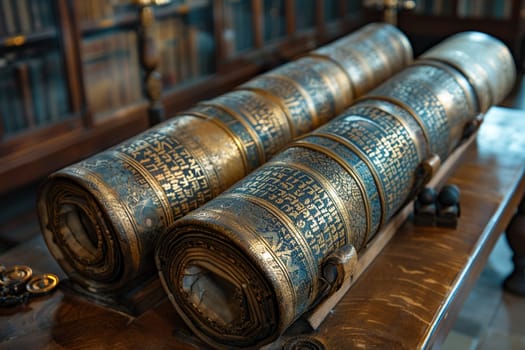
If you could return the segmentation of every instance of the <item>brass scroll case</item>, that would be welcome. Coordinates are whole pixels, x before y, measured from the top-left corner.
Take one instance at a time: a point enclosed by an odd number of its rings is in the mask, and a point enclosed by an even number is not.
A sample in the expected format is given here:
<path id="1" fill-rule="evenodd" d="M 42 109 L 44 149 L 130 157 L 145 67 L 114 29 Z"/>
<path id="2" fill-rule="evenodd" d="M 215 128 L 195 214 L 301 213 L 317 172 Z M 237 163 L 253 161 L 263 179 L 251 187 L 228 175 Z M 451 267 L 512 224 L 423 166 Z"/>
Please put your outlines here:
<path id="1" fill-rule="evenodd" d="M 349 105 L 355 96 L 354 90 L 362 93 L 404 66 L 411 61 L 412 52 L 405 35 L 387 24 L 372 24 L 354 33 L 326 48 L 333 56 L 313 52 L 307 56 L 255 78 L 231 92 L 201 103 L 171 119 L 106 151 L 52 174 L 42 186 L 38 204 L 41 228 L 50 251 L 73 282 L 92 293 L 112 295 L 131 289 L 141 281 L 154 276 L 153 250 L 158 236 L 177 219 L 207 202 L 269 159 L 293 139 L 326 122 Z M 374 60 L 372 81 L 358 76 L 350 58 L 340 54 L 346 46 L 352 46 L 353 58 L 384 57 Z M 152 57 L 147 60 L 152 68 L 156 60 Z M 359 44 L 363 40 L 369 44 Z"/>
<path id="2" fill-rule="evenodd" d="M 444 160 L 461 141 L 465 128 L 482 111 L 475 101 L 484 101 L 479 89 L 470 83 L 471 78 L 456 67 L 476 65 L 482 67 L 487 77 L 512 70 L 508 66 L 514 64 L 505 46 L 496 39 L 482 35 L 482 41 L 498 50 L 483 51 L 483 55 L 465 54 L 460 66 L 455 60 L 447 61 L 447 50 L 471 50 L 481 40 L 478 34 L 468 34 L 451 38 L 455 45 L 445 42 L 432 52 L 436 59 L 424 56 L 425 60 L 410 66 L 367 94 L 332 121 L 297 139 L 267 162 L 216 198 L 178 220 L 159 241 L 155 257 L 163 285 L 177 311 L 190 328 L 204 341 L 216 348 L 258 348 L 277 339 L 295 320 L 315 306 L 326 291 L 326 279 L 338 285 L 338 279 L 325 272 L 338 271 L 325 265 L 329 256 L 343 247 L 353 246 L 360 253 L 371 239 L 403 206 L 419 185 L 421 164 L 426 164 L 429 174 L 437 165 L 437 159 Z M 486 82 L 485 91 L 509 91 L 515 82 L 512 75 L 502 74 L 504 78 Z"/>

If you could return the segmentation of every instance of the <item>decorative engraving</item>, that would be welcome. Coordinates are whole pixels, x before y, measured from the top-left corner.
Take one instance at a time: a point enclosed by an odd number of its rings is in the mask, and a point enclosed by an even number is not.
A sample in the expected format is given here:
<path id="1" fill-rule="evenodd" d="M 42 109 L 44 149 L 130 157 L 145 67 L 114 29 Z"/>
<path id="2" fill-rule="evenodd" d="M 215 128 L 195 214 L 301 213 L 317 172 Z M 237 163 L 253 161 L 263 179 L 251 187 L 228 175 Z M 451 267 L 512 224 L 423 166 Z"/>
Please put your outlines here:
<path id="1" fill-rule="evenodd" d="M 284 112 L 277 106 L 272 104 L 267 100 L 252 92 L 240 90 L 222 95 L 206 103 L 221 108 L 239 120 L 242 120 L 252 131 L 263 162 L 274 154 L 285 145 L 288 141 L 292 139 L 291 130 Z"/>
<path id="2" fill-rule="evenodd" d="M 390 218 L 403 202 L 410 191 L 410 186 L 414 181 L 414 174 L 419 162 L 414 144 L 411 142 L 410 135 L 402 128 L 392 129 L 385 129 L 371 119 L 367 119 L 368 115 L 376 115 L 372 118 L 386 118 L 388 114 L 376 109 L 370 109 L 366 112 L 358 109 L 350 108 L 340 117 L 333 122 L 317 130 L 314 134 L 320 135 L 324 133 L 337 135 L 345 139 L 354 146 L 354 150 L 362 158 L 367 158 L 375 166 L 372 170 L 377 172 L 384 189 L 386 203 L 386 218 Z"/>
<path id="3" fill-rule="evenodd" d="M 332 158 L 325 153 L 320 153 L 319 151 L 303 148 L 301 143 L 295 142 L 286 150 L 282 152 L 271 161 L 277 163 L 287 166 L 297 167 L 308 174 L 316 177 L 330 196 L 332 201 L 337 207 L 343 221 L 344 227 L 344 232 L 340 232 L 335 235 L 334 247 L 350 244 L 357 245 L 364 239 L 370 226 L 368 219 L 370 215 L 368 195 L 356 171 L 352 173 L 347 172 L 345 167 L 339 161 Z M 306 140 L 311 141 L 310 137 Z"/>
<path id="4" fill-rule="evenodd" d="M 460 138 L 465 123 L 474 112 L 468 108 L 470 104 L 463 102 L 469 99 L 465 92 L 455 79 L 445 71 L 436 67 L 416 65 L 408 68 L 399 74 L 399 79 L 393 79 L 383 84 L 371 92 L 369 96 L 381 96 L 385 95 L 399 100 L 403 103 L 410 106 L 423 123 L 430 139 L 430 143 L 432 147 L 431 152 L 439 155 L 441 159 L 445 159 L 449 152 L 451 143 L 454 147 L 457 143 L 452 140 Z"/>
<path id="5" fill-rule="evenodd" d="M 193 115 L 204 119 L 208 119 L 215 123 L 223 125 L 221 128 L 228 130 L 227 132 L 235 141 L 245 161 L 244 162 L 245 173 L 247 173 L 263 163 L 255 138 L 249 127 L 223 110 L 214 106 L 201 103 L 184 113 L 186 115 Z"/>
<path id="6" fill-rule="evenodd" d="M 177 218 L 212 198 L 217 194 L 218 180 L 211 178 L 206 172 L 204 166 L 198 161 L 206 156 L 197 157 L 192 152 L 199 150 L 198 145 L 191 145 L 191 139 L 185 138 L 183 143 L 171 135 L 167 129 L 163 132 L 150 132 L 144 135 L 135 143 L 130 144 L 117 150 L 136 160 L 143 168 L 144 172 L 156 179 L 162 188 L 172 207 L 173 217 Z"/>
<path id="7" fill-rule="evenodd" d="M 382 221 L 382 217 L 386 215 L 382 209 L 385 204 L 383 189 L 379 190 L 377 186 L 381 186 L 381 182 L 374 178 L 373 168 L 369 166 L 354 152 L 336 139 L 328 138 L 323 135 L 310 135 L 290 145 L 290 147 L 300 147 L 301 150 L 303 146 L 302 141 L 319 146 L 333 151 L 342 160 L 347 164 L 347 168 L 343 170 L 348 173 L 348 169 L 352 169 L 354 174 L 349 174 L 357 183 L 361 183 L 364 190 L 366 201 L 365 206 L 369 205 L 370 218 L 359 219 L 360 211 L 355 207 L 348 208 L 349 212 L 356 215 L 352 220 L 357 220 L 363 226 L 369 219 L 368 230 L 368 235 L 373 235 L 377 230 Z M 355 233 L 357 238 L 361 236 L 358 232 L 365 227 L 359 228 L 355 225 L 352 229 Z M 304 158 L 303 151 L 296 151 L 293 157 Z M 359 240 L 356 240 L 351 244 L 360 248 Z M 354 191 L 349 191 L 345 189 L 347 193 L 351 193 L 353 197 L 356 195 Z"/>

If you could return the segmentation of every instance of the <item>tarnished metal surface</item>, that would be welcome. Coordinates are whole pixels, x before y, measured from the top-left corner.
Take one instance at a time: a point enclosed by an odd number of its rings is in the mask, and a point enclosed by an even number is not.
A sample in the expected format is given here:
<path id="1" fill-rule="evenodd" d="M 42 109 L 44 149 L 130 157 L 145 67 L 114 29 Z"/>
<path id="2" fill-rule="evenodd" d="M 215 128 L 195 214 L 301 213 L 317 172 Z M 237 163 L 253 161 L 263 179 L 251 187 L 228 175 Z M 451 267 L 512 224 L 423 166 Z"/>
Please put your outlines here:
<path id="1" fill-rule="evenodd" d="M 358 92 L 362 93 L 410 62 L 412 53 L 404 35 L 389 25 L 373 24 L 335 43 L 333 52 L 339 52 L 346 46 L 352 46 L 352 53 L 365 59 L 376 57 L 374 64 L 367 68 L 367 79 L 357 76 L 355 67 L 345 60 L 345 55 L 323 56 L 316 52 L 251 80 L 233 91 L 211 100 L 200 103 L 184 113 L 109 150 L 52 174 L 42 187 L 38 205 L 42 231 L 51 252 L 74 283 L 94 293 L 117 294 L 135 286 L 137 280 L 154 275 L 153 251 L 157 236 L 177 219 L 213 198 L 266 161 L 294 138 L 324 123 L 348 106 Z"/>
<path id="2" fill-rule="evenodd" d="M 432 172 L 462 139 L 464 128 L 484 110 L 475 103 L 478 89 L 470 84 L 470 77 L 457 70 L 456 57 L 462 56 L 461 66 L 481 66 L 486 76 L 494 76 L 513 63 L 511 57 L 498 51 L 487 51 L 482 55 L 454 54 L 451 63 L 447 61 L 447 51 L 471 50 L 478 37 L 474 34 L 451 38 L 454 44 L 452 48 L 445 42 L 432 51 L 440 59 L 426 58 L 409 67 L 363 97 L 334 120 L 289 144 L 285 149 L 218 197 L 177 221 L 160 240 L 156 254 L 156 260 L 163 284 L 179 314 L 199 337 L 214 347 L 225 348 L 257 348 L 276 339 L 291 323 L 317 303 L 327 277 L 323 275 L 326 258 L 339 249 L 349 246 L 361 251 L 375 234 L 410 198 L 420 185 L 421 169 Z M 509 74 L 507 78 L 484 82 L 486 91 L 508 91 L 515 82 Z M 495 39 L 483 36 L 485 40 L 502 49 L 501 43 Z"/>
<path id="3" fill-rule="evenodd" d="M 507 83 L 510 81 L 514 81 L 516 76 L 516 68 L 511 54 L 507 47 L 501 42 L 486 34 L 478 32 L 463 32 L 455 35 L 423 54 L 420 59 L 426 59 L 446 62 L 465 75 L 468 80 L 475 91 L 480 112 L 485 112 L 492 105 L 496 104 L 500 101 L 509 93 L 512 86 Z"/>

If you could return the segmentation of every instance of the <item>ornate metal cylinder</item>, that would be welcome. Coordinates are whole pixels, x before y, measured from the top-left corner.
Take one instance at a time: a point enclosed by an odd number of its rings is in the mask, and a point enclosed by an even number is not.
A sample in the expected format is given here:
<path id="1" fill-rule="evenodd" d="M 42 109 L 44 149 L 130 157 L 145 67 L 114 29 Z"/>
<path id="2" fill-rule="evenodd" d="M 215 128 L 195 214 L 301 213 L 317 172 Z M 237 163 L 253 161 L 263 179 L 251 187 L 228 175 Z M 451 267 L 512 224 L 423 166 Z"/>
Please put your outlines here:
<path id="1" fill-rule="evenodd" d="M 315 50 L 311 55 L 332 60 L 342 67 L 347 74 L 353 85 L 353 91 L 355 96 L 360 96 L 405 66 L 412 62 L 412 52 L 410 43 L 405 36 L 401 34 L 397 28 L 393 26 L 376 23 L 373 23 L 366 26 L 360 31 L 348 36 L 335 41 L 332 45 Z M 392 62 L 391 57 L 400 57 Z"/>
<path id="2" fill-rule="evenodd" d="M 153 253 L 155 242 L 160 233 L 177 219 L 213 198 L 267 160 L 295 137 L 324 123 L 348 106 L 354 97 L 353 89 L 361 83 L 350 79 L 336 58 L 326 59 L 315 56 L 303 58 L 260 76 L 233 91 L 206 102 L 202 102 L 186 112 L 111 149 L 54 173 L 43 184 L 38 203 L 41 228 L 49 249 L 73 282 L 92 292 L 108 294 L 117 294 L 134 287 L 137 280 L 154 274 Z M 400 42 L 407 41 L 403 35 L 387 25 L 375 25 L 362 30 L 367 34 L 359 35 L 347 43 L 356 43 L 360 40 L 379 41 L 374 45 L 365 45 L 355 50 L 383 50 L 381 44 L 395 32 Z M 400 47 L 400 51 L 390 57 L 383 67 L 377 65 L 373 67 L 381 78 L 404 65 L 411 51 L 409 46 Z M 360 91 L 372 85 L 367 81 Z M 365 57 L 372 54 L 362 51 L 361 55 Z"/>
<path id="3" fill-rule="evenodd" d="M 514 64 L 507 64 L 500 66 L 502 62 L 512 62 L 513 60 L 511 53 L 503 43 L 486 34 L 478 32 L 464 32 L 455 35 L 439 45 L 424 53 L 420 59 L 446 62 L 465 75 L 475 92 L 477 99 L 478 107 L 481 112 L 485 112 L 490 106 L 499 102 L 507 95 L 512 87 L 507 83 L 514 80 L 516 75 L 516 69 Z M 490 53 L 488 58 L 486 53 Z"/>
<path id="4" fill-rule="evenodd" d="M 163 284 L 175 308 L 192 330 L 207 343 L 218 348 L 257 348 L 275 339 L 295 320 L 317 302 L 322 293 L 324 260 L 338 250 L 352 245 L 360 252 L 377 232 L 413 194 L 419 182 L 421 163 L 436 152 L 444 159 L 461 138 L 460 130 L 479 114 L 473 89 L 467 77 L 455 69 L 455 61 L 418 61 L 364 97 L 334 120 L 293 142 L 276 156 L 215 199 L 180 219 L 161 237 L 156 253 L 156 261 Z M 514 64 L 510 56 L 488 51 L 475 59 L 489 76 Z M 475 35 L 462 35 L 463 45 L 456 46 L 471 49 Z M 514 82 L 510 75 L 508 80 L 495 82 L 507 92 Z M 463 64 L 468 66 L 475 58 L 469 57 Z M 446 41 L 439 50 L 449 50 Z M 498 62 L 492 66 L 479 61 Z M 497 46 L 501 45 L 496 39 L 490 38 Z"/>

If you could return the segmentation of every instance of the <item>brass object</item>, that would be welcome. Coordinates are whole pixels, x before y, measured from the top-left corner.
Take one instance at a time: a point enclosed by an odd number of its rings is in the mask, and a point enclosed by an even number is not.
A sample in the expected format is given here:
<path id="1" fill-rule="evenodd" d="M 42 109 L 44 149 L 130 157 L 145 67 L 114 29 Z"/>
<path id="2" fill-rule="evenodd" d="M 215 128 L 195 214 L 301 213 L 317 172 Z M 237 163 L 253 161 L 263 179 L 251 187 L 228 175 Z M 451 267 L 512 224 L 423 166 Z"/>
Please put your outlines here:
<path id="1" fill-rule="evenodd" d="M 16 265 L 5 269 L 0 275 L 0 287 L 4 287 L 10 289 L 12 289 L 16 291 L 20 289 L 20 286 L 22 286 L 31 278 L 32 274 L 32 270 L 30 267 L 23 265 Z"/>
<path id="2" fill-rule="evenodd" d="M 26 288 L 28 292 L 34 295 L 43 295 L 47 294 L 51 292 L 55 289 L 59 282 L 59 278 L 54 274 L 46 273 L 47 274 L 37 275 L 32 277 L 26 284 Z"/>
<path id="3" fill-rule="evenodd" d="M 399 10 L 411 10 L 415 9 L 416 5 L 416 0 L 364 0 L 364 7 L 372 7 L 383 11 L 383 20 L 387 23 L 394 25 L 397 25 L 397 18 Z"/>
<path id="4" fill-rule="evenodd" d="M 359 255 L 370 240 L 415 193 L 421 185 L 421 171 L 429 176 L 462 140 L 465 126 L 477 118 L 482 109 L 476 103 L 478 90 L 470 82 L 471 77 L 455 68 L 458 64 L 455 60 L 447 61 L 447 50 L 470 50 L 478 38 L 474 35 L 464 35 L 453 39 L 452 49 L 446 41 L 433 51 L 440 59 L 427 58 L 410 66 L 363 97 L 334 120 L 290 143 L 278 154 L 223 193 L 175 222 L 159 240 L 155 257 L 162 283 L 178 313 L 198 337 L 215 348 L 258 348 L 277 339 L 294 321 L 319 303 L 319 298 L 328 295 L 326 284 L 339 285 L 340 278 L 349 278 L 352 269 L 345 270 L 340 249 L 353 246 Z M 497 76 L 499 71 L 506 72 L 513 63 L 510 55 L 502 54 L 504 46 L 494 38 L 483 37 L 499 50 L 485 51 L 483 55 L 465 55 L 461 66 L 478 65 L 486 76 Z M 508 91 L 514 85 L 514 78 L 509 74 L 504 78 L 486 81 L 486 91 Z"/>
<path id="5" fill-rule="evenodd" d="M 26 37 L 23 35 L 15 35 L 17 36 L 9 37 L 4 40 L 4 45 L 7 46 L 22 46 L 26 41 Z"/>
<path id="6" fill-rule="evenodd" d="M 344 72 L 336 65 L 329 61 L 316 57 L 305 57 L 280 67 L 268 73 L 255 78 L 244 84 L 239 88 L 252 90 L 270 98 L 282 101 L 282 107 L 290 121 L 293 137 L 301 135 L 325 123 L 334 116 L 342 112 L 354 99 L 352 88 L 352 83 Z"/>
<path id="7" fill-rule="evenodd" d="M 285 340 L 282 345 L 281 350 L 325 350 L 326 346 L 318 339 L 314 337 L 310 336 L 294 336 L 296 337 L 291 337 Z"/>
<path id="8" fill-rule="evenodd" d="M 33 271 L 30 267 L 23 265 L 17 265 L 7 268 L 0 264 L 0 307 L 12 307 L 27 303 L 31 297 L 46 295 L 52 292 L 58 284 L 59 279 L 56 275 L 52 274 L 33 275 Z"/>
<path id="9" fill-rule="evenodd" d="M 293 139 L 326 122 L 349 105 L 356 96 L 355 91 L 362 93 L 411 61 L 412 52 L 407 40 L 402 33 L 386 24 L 373 24 L 333 44 L 337 53 L 346 45 L 355 46 L 352 50 L 354 55 L 364 58 L 382 56 L 381 60 L 375 60 L 372 69 L 377 71 L 377 77 L 371 73 L 372 80 L 362 79 L 357 75 L 355 67 L 342 54 L 331 56 L 313 52 L 295 61 L 255 78 L 233 91 L 201 103 L 175 117 L 113 148 L 50 175 L 41 188 L 38 204 L 41 229 L 50 251 L 73 282 L 89 292 L 111 296 L 128 291 L 146 279 L 154 277 L 153 251 L 158 236 L 179 218 L 215 197 L 269 159 Z M 153 65 L 155 59 L 145 57 L 144 62 Z M 324 177 L 323 171 L 316 170 L 316 176 Z M 370 190 L 359 182 L 363 192 Z M 346 207 L 347 203 L 339 202 L 339 208 Z M 365 228 L 360 231 L 364 240 Z M 344 225 L 351 225 L 347 218 Z M 365 40 L 369 43 L 360 45 Z"/>
<path id="10" fill-rule="evenodd" d="M 347 75 L 352 84 L 353 94 L 357 98 L 393 74 L 412 62 L 412 50 L 407 38 L 396 28 L 387 24 L 372 23 L 355 33 L 337 40 L 333 44 L 314 50 L 313 55 L 337 62 Z"/>
<path id="11" fill-rule="evenodd" d="M 433 154 L 422 162 L 422 166 L 425 173 L 429 175 L 429 178 L 431 178 L 436 174 L 439 169 L 441 165 L 441 160 L 438 155 Z"/>
<path id="12" fill-rule="evenodd" d="M 477 100 L 478 110 L 483 113 L 492 105 L 496 104 L 504 98 L 510 91 L 512 87 L 507 82 L 516 80 L 516 70 L 511 53 L 503 43 L 486 34 L 478 32 L 466 32 L 457 34 L 426 52 L 420 58 L 424 60 L 445 62 L 464 75 L 474 90 Z"/>
<path id="13" fill-rule="evenodd" d="M 353 275 L 358 261 L 357 252 L 354 247 L 350 245 L 351 246 L 344 246 L 327 256 L 327 257 L 323 263 L 322 272 L 323 279 L 330 285 L 330 290 L 328 294 L 329 296 L 339 289 L 343 284 L 353 279 Z"/>

